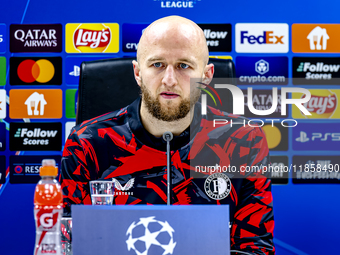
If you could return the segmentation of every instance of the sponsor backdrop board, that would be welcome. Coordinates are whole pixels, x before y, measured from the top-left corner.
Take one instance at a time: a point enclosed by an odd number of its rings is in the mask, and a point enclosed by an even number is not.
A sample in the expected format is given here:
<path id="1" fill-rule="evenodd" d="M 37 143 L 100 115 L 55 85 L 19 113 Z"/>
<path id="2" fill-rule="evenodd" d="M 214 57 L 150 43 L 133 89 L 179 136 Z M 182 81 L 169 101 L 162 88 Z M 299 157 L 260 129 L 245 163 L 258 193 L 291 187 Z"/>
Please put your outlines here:
<path id="1" fill-rule="evenodd" d="M 0 57 L 0 86 L 4 86 L 6 83 L 6 58 L 4 57 Z"/>
<path id="2" fill-rule="evenodd" d="M 4 24 L 0 23 L 0 53 L 4 53 L 6 52 L 7 40 L 6 24 Z"/>
<path id="3" fill-rule="evenodd" d="M 334 57 L 333 58 L 327 57 L 293 57 L 293 84 L 296 85 L 340 85 L 340 58 Z"/>
<path id="4" fill-rule="evenodd" d="M 122 25 L 122 48 L 123 52 L 136 52 L 137 50 L 138 45 L 140 37 L 142 34 L 144 30 L 149 24 L 133 24 L 126 23 Z"/>
<path id="5" fill-rule="evenodd" d="M 41 161 L 46 157 L 44 156 L 19 156 L 11 155 L 10 158 L 10 183 L 15 184 L 26 184 L 30 183 L 32 184 L 36 183 L 41 179 L 39 175 L 39 169 L 41 165 Z M 55 160 L 59 171 L 60 171 L 60 163 L 61 157 L 59 156 L 49 155 L 49 158 Z"/>
<path id="6" fill-rule="evenodd" d="M 62 124 L 59 122 L 55 123 L 53 122 L 37 123 L 39 122 L 29 123 L 25 123 L 12 122 L 10 125 L 10 150 L 13 151 L 61 151 L 62 131 Z"/>
<path id="7" fill-rule="evenodd" d="M 106 57 L 82 57 L 78 56 L 76 57 L 66 57 L 65 61 L 64 76 L 66 78 L 64 78 L 67 85 L 79 85 L 80 67 L 82 62 L 89 61 L 93 61 L 99 59 L 103 59 Z"/>
<path id="8" fill-rule="evenodd" d="M 5 119 L 6 117 L 6 110 L 7 106 L 6 101 L 6 90 L 4 89 L 0 89 L 0 119 Z"/>
<path id="9" fill-rule="evenodd" d="M 13 52 L 62 52 L 62 24 L 48 24 L 44 25 L 40 24 L 33 25 L 19 24 L 10 24 L 10 51 Z"/>
<path id="10" fill-rule="evenodd" d="M 6 157 L 4 155 L 0 155 L 0 184 L 4 184 L 6 181 Z"/>
<path id="11" fill-rule="evenodd" d="M 340 28 L 340 24 L 292 24 L 292 51 L 295 53 L 340 53 L 340 47 L 338 42 L 340 37 L 338 32 Z"/>
<path id="12" fill-rule="evenodd" d="M 292 108 L 292 117 L 295 119 L 340 119 L 340 108 L 339 101 L 340 89 L 309 89 L 311 94 L 311 98 L 308 102 L 304 103 L 304 105 L 312 115 L 306 115 L 301 112 L 295 105 Z M 305 96 L 301 93 L 293 93 L 292 96 L 293 99 L 299 99 Z"/>
<path id="13" fill-rule="evenodd" d="M 267 116 L 258 116 L 249 111 L 249 107 L 245 106 L 245 115 L 251 119 L 262 120 L 272 156 L 272 165 L 276 171 L 272 172 L 275 222 L 275 240 L 277 254 L 338 254 L 336 229 L 340 228 L 338 195 L 340 188 L 338 168 L 340 127 L 339 99 L 340 91 L 339 25 L 338 12 L 340 5 L 339 1 L 322 1 L 312 0 L 307 2 L 289 0 L 284 2 L 264 1 L 260 2 L 212 0 L 184 0 L 104 1 L 96 2 L 85 0 L 80 3 L 75 1 L 16 0 L 18 1 L 3 1 L 0 10 L 0 217 L 2 224 L 0 234 L 0 254 L 32 254 L 34 242 L 33 201 L 34 184 L 39 179 L 36 168 L 43 158 L 56 157 L 59 164 L 66 138 L 75 122 L 78 83 L 81 62 L 104 58 L 135 57 L 139 39 L 147 25 L 158 18 L 169 15 L 180 15 L 191 19 L 200 25 L 206 38 L 211 55 L 221 58 L 233 58 L 236 67 L 237 85 L 242 91 L 247 105 L 248 87 L 254 88 L 251 101 L 256 110 L 269 110 L 273 103 L 273 88 L 278 87 L 278 106 L 272 114 Z M 287 115 L 281 115 L 282 88 L 308 88 L 312 100 L 303 104 L 312 114 L 307 116 L 294 106 L 287 106 Z M 302 93 L 295 92 L 288 98 L 301 99 Z M 296 127 L 284 127 L 295 123 L 291 119 L 298 121 Z M 315 168 L 314 173 L 307 169 Z"/>
<path id="14" fill-rule="evenodd" d="M 240 85 L 267 85 L 288 85 L 288 57 L 247 57 L 237 56 L 236 59 L 237 70 L 236 68 L 237 84 Z"/>
<path id="15" fill-rule="evenodd" d="M 340 165 L 340 158 L 336 156 L 313 156 L 309 155 L 307 156 L 293 156 L 293 163 L 296 167 L 293 171 L 293 183 L 339 183 L 340 181 L 339 171 Z"/>
<path id="16" fill-rule="evenodd" d="M 281 94 L 279 90 L 277 93 L 277 104 L 273 106 L 274 95 L 272 90 L 271 89 L 269 90 L 253 90 L 252 92 L 252 96 L 248 95 L 248 91 L 247 90 L 243 90 L 243 94 L 245 95 L 244 100 L 245 112 L 245 116 L 253 118 L 257 118 L 258 116 L 249 110 L 249 106 L 252 105 L 254 109 L 259 110 L 268 110 L 272 109 L 273 113 L 266 115 L 266 117 L 275 118 L 287 117 L 288 115 L 288 106 L 286 106 L 286 113 L 284 116 L 281 112 Z"/>
<path id="17" fill-rule="evenodd" d="M 6 127 L 5 123 L 0 123 L 0 151 L 5 151 L 6 149 L 6 135 L 7 137 Z"/>
<path id="18" fill-rule="evenodd" d="M 13 85 L 62 85 L 62 61 L 61 57 L 14 57 L 10 59 L 10 84 Z"/>

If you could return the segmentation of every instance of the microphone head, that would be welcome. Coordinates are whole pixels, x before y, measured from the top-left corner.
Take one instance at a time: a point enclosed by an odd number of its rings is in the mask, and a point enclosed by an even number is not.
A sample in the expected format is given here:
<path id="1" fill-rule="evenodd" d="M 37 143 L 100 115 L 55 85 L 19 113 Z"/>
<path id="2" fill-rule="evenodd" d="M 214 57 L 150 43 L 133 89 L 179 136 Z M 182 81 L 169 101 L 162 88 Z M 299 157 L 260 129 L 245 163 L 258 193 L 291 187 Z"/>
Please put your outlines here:
<path id="1" fill-rule="evenodd" d="M 172 132 L 168 131 L 167 131 L 163 133 L 163 138 L 165 141 L 169 141 L 169 142 L 173 139 L 173 135 Z"/>

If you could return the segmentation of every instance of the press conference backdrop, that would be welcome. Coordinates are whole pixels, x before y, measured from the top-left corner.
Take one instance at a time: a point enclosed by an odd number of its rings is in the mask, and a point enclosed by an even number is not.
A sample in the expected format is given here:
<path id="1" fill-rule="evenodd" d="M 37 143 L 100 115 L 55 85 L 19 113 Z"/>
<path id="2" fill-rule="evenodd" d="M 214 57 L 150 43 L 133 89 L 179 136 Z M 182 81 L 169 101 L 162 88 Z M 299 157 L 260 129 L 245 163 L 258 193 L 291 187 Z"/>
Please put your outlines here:
<path id="1" fill-rule="evenodd" d="M 34 184 L 39 180 L 37 168 L 43 158 L 54 158 L 60 164 L 61 153 L 70 128 L 74 125 L 80 62 L 104 58 L 135 56 L 138 41 L 144 28 L 154 20 L 164 16 L 176 14 L 193 20 L 201 26 L 207 39 L 211 56 L 232 57 L 236 65 L 237 83 L 247 96 L 247 87 L 253 87 L 253 105 L 258 109 L 265 109 L 271 105 L 271 87 L 302 87 L 310 90 L 312 98 L 306 106 L 312 115 L 307 118 L 296 108 L 288 107 L 286 115 L 281 115 L 280 103 L 277 111 L 265 118 L 277 119 L 272 127 L 268 122 L 262 127 L 266 133 L 274 166 L 289 167 L 289 172 L 280 171 L 273 176 L 273 186 L 275 225 L 275 241 L 277 254 L 338 254 L 340 250 L 337 244 L 340 221 L 338 214 L 340 210 L 339 192 L 340 116 L 340 83 L 338 79 L 340 75 L 340 25 L 338 15 L 339 1 L 316 0 L 304 1 L 266 1 L 185 0 L 63 1 L 18 0 L 14 1 L 1 1 L 0 16 L 0 254 L 32 254 L 34 239 L 33 201 Z M 284 127 L 280 122 L 292 125 L 285 119 L 295 119 L 299 124 L 292 128 Z M 306 172 L 305 164 L 309 167 L 318 165 L 321 170 L 316 173 Z M 245 116 L 260 119 L 245 107 Z M 292 98 L 301 98 L 301 94 L 293 92 Z"/>

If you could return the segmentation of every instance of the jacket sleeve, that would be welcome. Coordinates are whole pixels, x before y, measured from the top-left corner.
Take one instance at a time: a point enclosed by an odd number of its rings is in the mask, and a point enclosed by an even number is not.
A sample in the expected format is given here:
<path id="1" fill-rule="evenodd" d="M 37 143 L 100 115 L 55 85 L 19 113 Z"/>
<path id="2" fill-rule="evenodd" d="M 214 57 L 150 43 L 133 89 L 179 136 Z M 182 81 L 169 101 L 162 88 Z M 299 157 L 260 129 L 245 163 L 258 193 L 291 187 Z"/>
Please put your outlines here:
<path id="1" fill-rule="evenodd" d="M 69 217 L 71 213 L 71 204 L 91 204 L 90 192 L 88 184 L 90 180 L 97 179 L 97 172 L 93 170 L 94 159 L 95 155 L 92 146 L 86 136 L 82 139 L 82 134 L 86 128 L 78 129 L 73 128 L 66 142 L 63 153 L 61 163 L 60 183 L 62 188 L 63 195 L 64 215 Z"/>
<path id="2" fill-rule="evenodd" d="M 274 219 L 273 210 L 273 202 L 271 190 L 271 184 L 269 168 L 270 161 L 269 158 L 269 150 L 263 129 L 256 127 L 250 135 L 250 148 L 246 165 L 241 166 L 240 170 L 243 177 L 242 188 L 238 206 L 237 206 L 231 230 L 231 248 L 234 252 L 230 254 L 244 254 L 244 252 L 251 254 L 255 254 L 268 255 L 275 254 L 275 248 L 273 242 Z M 248 171 L 252 166 L 254 170 Z M 237 250 L 242 252 L 236 252 Z"/>

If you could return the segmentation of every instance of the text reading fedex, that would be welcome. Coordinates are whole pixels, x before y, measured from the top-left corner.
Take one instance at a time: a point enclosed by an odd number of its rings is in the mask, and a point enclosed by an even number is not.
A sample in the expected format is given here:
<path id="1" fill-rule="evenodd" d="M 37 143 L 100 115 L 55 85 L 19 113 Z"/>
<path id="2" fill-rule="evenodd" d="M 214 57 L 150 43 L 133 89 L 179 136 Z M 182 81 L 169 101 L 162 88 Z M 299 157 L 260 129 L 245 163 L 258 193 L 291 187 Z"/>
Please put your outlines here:
<path id="1" fill-rule="evenodd" d="M 289 45 L 289 28 L 288 24 L 284 23 L 238 23 L 235 25 L 236 35 L 236 52 L 245 53 L 287 53 Z"/>
<path id="2" fill-rule="evenodd" d="M 258 36 L 251 35 L 250 36 L 248 31 L 241 31 L 241 44 L 242 44 L 246 41 L 250 44 L 256 44 L 254 43 L 263 44 L 284 44 L 283 39 L 284 35 L 274 35 L 274 31 L 264 31 L 263 34 Z"/>

